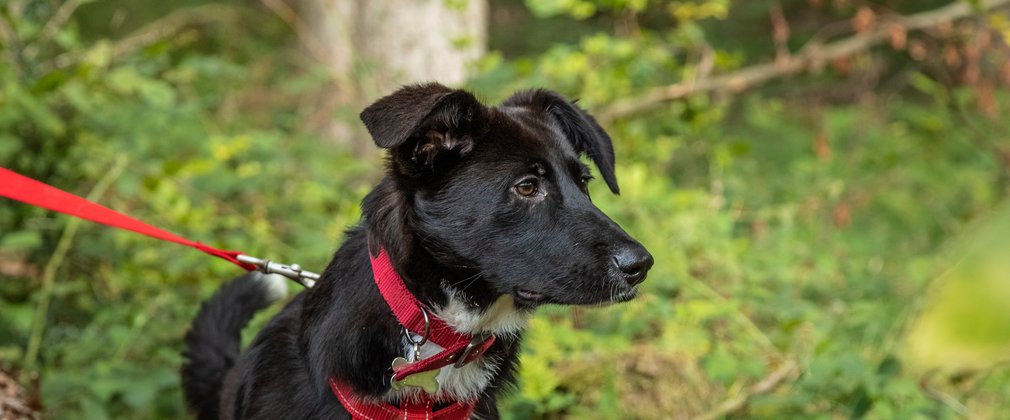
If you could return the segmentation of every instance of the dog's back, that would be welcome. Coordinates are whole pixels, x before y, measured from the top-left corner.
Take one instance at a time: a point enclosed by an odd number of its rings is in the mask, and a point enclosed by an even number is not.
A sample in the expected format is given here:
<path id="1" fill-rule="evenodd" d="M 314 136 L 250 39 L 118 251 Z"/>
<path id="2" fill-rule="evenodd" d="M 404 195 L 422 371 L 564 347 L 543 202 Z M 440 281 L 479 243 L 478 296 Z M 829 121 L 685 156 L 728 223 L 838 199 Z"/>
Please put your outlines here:
<path id="1" fill-rule="evenodd" d="M 241 331 L 258 310 L 283 297 L 287 293 L 282 279 L 268 277 L 256 271 L 237 278 L 219 289 L 213 297 L 203 303 L 185 338 L 186 348 L 184 354 L 186 360 L 182 367 L 182 384 L 187 403 L 197 414 L 199 419 L 215 419 L 219 417 L 220 393 L 225 376 L 234 365 L 240 354 Z"/>

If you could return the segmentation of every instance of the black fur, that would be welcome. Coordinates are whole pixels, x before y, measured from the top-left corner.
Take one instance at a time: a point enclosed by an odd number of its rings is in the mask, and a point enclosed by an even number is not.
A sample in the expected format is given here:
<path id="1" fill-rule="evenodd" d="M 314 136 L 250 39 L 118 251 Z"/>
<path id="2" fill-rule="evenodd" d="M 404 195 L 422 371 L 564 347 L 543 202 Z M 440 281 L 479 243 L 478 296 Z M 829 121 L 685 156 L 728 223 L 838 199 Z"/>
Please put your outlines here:
<path id="1" fill-rule="evenodd" d="M 315 287 L 292 300 L 262 331 L 226 376 L 224 371 L 235 352 L 214 343 L 236 343 L 239 331 L 225 320 L 214 320 L 207 308 L 240 298 L 227 286 L 203 308 L 187 338 L 189 363 L 184 367 L 184 384 L 190 405 L 203 418 L 215 418 L 218 400 L 221 418 L 349 418 L 325 382 L 331 375 L 351 385 L 360 396 L 382 398 L 390 390 L 390 361 L 404 353 L 400 326 L 373 283 L 368 254 L 384 247 L 412 293 L 432 308 L 442 307 L 450 301 L 444 285 L 456 291 L 478 311 L 484 311 L 503 295 L 514 296 L 517 311 L 528 312 L 540 304 L 594 304 L 630 300 L 653 260 L 646 250 L 591 203 L 586 187 L 589 171 L 577 158 L 584 153 L 596 163 L 612 192 L 617 192 L 612 141 L 592 117 L 551 91 L 539 90 L 518 93 L 498 107 L 487 108 L 467 92 L 433 84 L 408 86 L 366 108 L 360 116 L 379 147 L 390 149 L 387 175 L 363 201 L 361 225 L 351 229 Z M 497 418 L 496 397 L 514 381 L 519 335 L 501 335 L 487 353 L 504 361 L 480 398 L 475 416 Z M 206 335 L 217 330 L 226 338 Z"/>
<path id="2" fill-rule="evenodd" d="M 214 418 L 218 417 L 219 392 L 225 374 L 235 363 L 240 353 L 240 335 L 242 330 L 257 311 L 271 304 L 263 282 L 257 281 L 261 274 L 254 272 L 239 277 L 225 285 L 210 299 L 203 303 L 193 322 L 193 327 L 185 336 L 186 350 L 183 356 L 188 360 L 181 369 L 182 379 L 187 386 L 184 389 L 187 404 L 198 409 L 199 418 Z"/>
<path id="3" fill-rule="evenodd" d="M 559 125 L 566 138 L 570 141 L 577 152 L 586 154 L 598 166 L 605 181 L 613 193 L 619 194 L 619 188 L 614 170 L 615 158 L 611 138 L 592 116 L 556 93 L 542 89 L 536 89 L 517 93 L 502 104 L 508 106 L 526 106 L 541 110 L 551 116 L 554 122 Z"/>

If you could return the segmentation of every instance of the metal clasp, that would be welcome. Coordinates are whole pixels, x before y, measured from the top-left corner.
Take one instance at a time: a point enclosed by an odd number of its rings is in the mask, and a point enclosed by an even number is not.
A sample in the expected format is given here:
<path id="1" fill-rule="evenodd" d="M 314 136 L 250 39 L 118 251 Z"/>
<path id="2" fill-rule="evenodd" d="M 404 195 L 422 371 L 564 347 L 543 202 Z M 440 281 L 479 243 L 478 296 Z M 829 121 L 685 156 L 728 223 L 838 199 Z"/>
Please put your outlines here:
<path id="1" fill-rule="evenodd" d="M 472 339 L 460 354 L 454 364 L 454 368 L 460 368 L 467 364 L 467 359 L 474 350 L 480 346 L 494 334 L 487 332 L 481 332 L 473 337 Z"/>
<path id="2" fill-rule="evenodd" d="M 418 306 L 424 318 L 424 329 L 420 339 L 419 340 L 415 339 L 412 333 L 405 327 L 403 327 L 403 332 L 404 336 L 412 346 L 412 354 L 408 354 L 406 358 L 411 363 L 416 362 L 420 357 L 420 347 L 424 345 L 427 341 L 430 333 L 430 319 L 427 311 L 424 307 Z"/>
<path id="3" fill-rule="evenodd" d="M 236 259 L 242 262 L 255 265 L 259 268 L 261 272 L 268 274 L 278 274 L 293 280 L 306 288 L 311 288 L 320 277 L 320 275 L 316 273 L 304 270 L 297 264 L 288 265 L 274 262 L 270 260 L 265 260 L 243 254 L 238 254 Z"/>

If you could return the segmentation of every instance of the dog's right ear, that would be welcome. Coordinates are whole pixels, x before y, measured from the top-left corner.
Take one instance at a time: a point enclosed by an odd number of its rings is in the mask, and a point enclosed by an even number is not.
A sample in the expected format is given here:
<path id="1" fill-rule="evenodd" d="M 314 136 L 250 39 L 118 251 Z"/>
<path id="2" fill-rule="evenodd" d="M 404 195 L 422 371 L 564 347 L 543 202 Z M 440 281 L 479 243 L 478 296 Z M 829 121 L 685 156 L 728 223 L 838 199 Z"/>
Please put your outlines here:
<path id="1" fill-rule="evenodd" d="M 482 128 L 488 111 L 472 94 L 463 90 L 449 88 L 437 83 L 406 86 L 374 103 L 363 110 L 360 116 L 377 146 L 390 150 L 390 155 L 405 169 L 411 168 L 411 172 L 434 170 L 437 162 L 443 161 L 445 157 L 457 157 L 465 155 L 472 149 L 476 131 Z"/>

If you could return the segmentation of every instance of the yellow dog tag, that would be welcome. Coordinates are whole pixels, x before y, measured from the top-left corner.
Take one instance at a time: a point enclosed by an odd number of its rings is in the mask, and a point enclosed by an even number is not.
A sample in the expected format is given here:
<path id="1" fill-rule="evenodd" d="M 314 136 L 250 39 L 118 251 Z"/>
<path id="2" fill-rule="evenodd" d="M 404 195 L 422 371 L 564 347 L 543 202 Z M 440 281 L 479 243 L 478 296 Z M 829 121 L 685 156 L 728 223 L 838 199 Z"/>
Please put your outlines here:
<path id="1" fill-rule="evenodd" d="M 433 395 L 436 394 L 439 388 L 439 384 L 436 378 L 440 371 L 440 368 L 428 371 L 420 372 L 410 375 L 399 380 L 393 380 L 392 385 L 393 389 L 397 390 L 409 387 L 421 388 L 426 392 Z M 396 357 L 392 363 L 392 369 L 396 372 L 402 369 L 408 362 L 404 357 Z"/>

